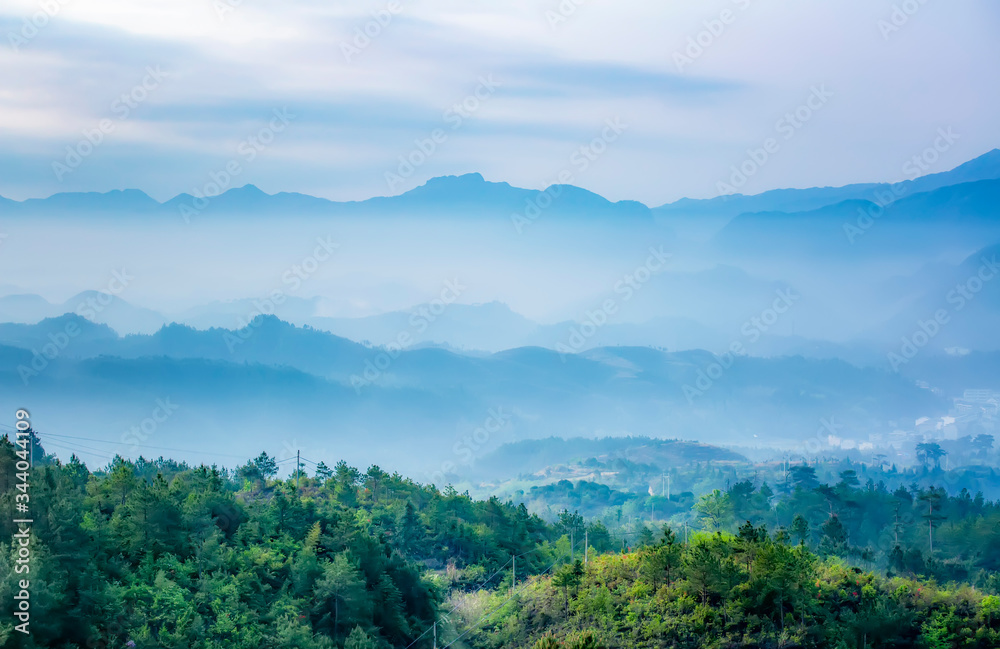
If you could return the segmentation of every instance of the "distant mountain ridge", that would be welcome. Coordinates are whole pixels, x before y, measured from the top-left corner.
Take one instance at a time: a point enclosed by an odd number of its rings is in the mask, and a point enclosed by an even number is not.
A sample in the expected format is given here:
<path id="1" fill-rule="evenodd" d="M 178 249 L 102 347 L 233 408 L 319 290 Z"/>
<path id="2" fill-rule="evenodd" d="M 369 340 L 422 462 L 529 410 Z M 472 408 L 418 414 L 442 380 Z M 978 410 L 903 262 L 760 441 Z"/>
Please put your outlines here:
<path id="1" fill-rule="evenodd" d="M 694 439 L 706 443 L 744 443 L 751 434 L 766 436 L 774 443 L 791 443 L 833 413 L 847 431 L 868 431 L 874 423 L 945 413 L 950 403 L 904 377 L 880 370 L 859 368 L 840 361 L 793 358 L 737 358 L 720 374 L 710 369 L 722 361 L 707 351 L 672 353 L 647 348 L 613 347 L 566 355 L 540 348 L 524 347 L 484 356 L 463 355 L 440 349 L 409 349 L 390 354 L 386 348 L 369 348 L 332 335 L 261 316 L 247 331 L 219 330 L 199 331 L 173 324 L 150 336 L 113 337 L 106 327 L 69 315 L 35 325 L 0 325 L 0 407 L 16 402 L 32 403 L 38 412 L 39 428 L 112 439 L 147 416 L 159 398 L 179 405 L 178 416 L 170 421 L 170 446 L 198 445 L 223 453 L 232 440 L 221 432 L 239 429 L 246 442 L 264 443 L 278 432 L 287 440 L 313 449 L 325 444 L 363 454 L 366 444 L 392 447 L 386 454 L 401 466 L 434 471 L 445 461 L 455 461 L 455 443 L 487 424 L 492 431 L 485 440 L 476 432 L 477 449 L 507 441 L 552 436 L 583 437 L 633 435 Z"/>
<path id="2" fill-rule="evenodd" d="M 247 215 L 271 213 L 293 213 L 301 215 L 374 215 L 386 213 L 426 213 L 441 214 L 441 210 L 508 217 L 514 214 L 531 214 L 533 209 L 557 216 L 568 214 L 611 217 L 650 221 L 652 217 L 648 207 L 637 201 L 612 202 L 597 194 L 575 186 L 557 185 L 541 190 L 517 188 L 507 183 L 486 181 L 480 173 L 433 178 L 417 188 L 396 196 L 374 197 L 366 200 L 340 202 L 297 193 L 282 192 L 269 195 L 253 185 L 230 188 L 214 196 L 198 197 L 183 193 L 160 204 L 142 191 L 132 189 L 82 193 L 58 193 L 46 198 L 21 201 L 0 200 L 0 213 L 12 216 L 76 213 L 138 215 L 179 215 L 188 217 L 204 213 L 238 213 Z"/>
<path id="3" fill-rule="evenodd" d="M 202 246 L 195 263 L 208 267 L 216 254 L 229 258 L 233 269 L 252 268 L 254 273 L 233 272 L 227 286 L 203 294 L 212 301 L 178 312 L 156 311 L 102 292 L 86 291 L 63 302 L 51 302 L 27 291 L 74 291 L 98 286 L 73 277 L 8 276 L 13 284 L 0 287 L 0 322 L 29 324 L 75 312 L 123 334 L 157 335 L 171 321 L 204 331 L 238 329 L 259 312 L 258 299 L 233 297 L 258 295 L 266 280 L 254 279 L 258 262 L 285 234 L 324 229 L 335 219 L 351 249 L 340 267 L 325 267 L 308 289 L 267 310 L 282 321 L 327 332 L 367 346 L 387 345 L 406 332 L 410 350 L 431 354 L 449 349 L 473 356 L 533 347 L 577 352 L 620 346 L 647 346 L 668 350 L 706 349 L 719 353 L 738 343 L 757 358 L 790 355 L 835 358 L 866 366 L 878 365 L 909 327 L 948 295 L 938 277 L 954 283 L 970 270 L 957 268 L 970 254 L 1000 241 L 1000 178 L 980 178 L 1000 173 L 1000 149 L 953 169 L 899 184 L 893 193 L 887 183 L 769 192 L 755 196 L 683 203 L 703 211 L 665 211 L 629 201 L 612 202 L 578 187 L 558 185 L 543 191 L 522 189 L 475 174 L 435 178 L 403 195 L 342 203 L 294 193 L 268 194 L 251 185 L 226 191 L 197 209 L 219 210 L 218 225 L 196 232 L 178 223 L 179 207 L 197 199 L 184 194 L 161 204 L 137 190 L 63 194 L 20 202 L 0 201 L 0 219 L 37 237 L 52 231 L 70 251 L 79 225 L 65 220 L 79 214 L 84 231 L 93 228 L 102 243 L 81 252 L 85 263 L 104 272 L 107 261 L 121 255 L 121 267 L 145 266 L 146 286 L 177 286 L 177 278 L 160 275 L 182 257 L 190 241 Z M 932 346 L 937 353 L 949 348 L 990 351 L 998 348 L 991 323 L 1000 321 L 992 282 Z M 428 319 L 419 315 L 431 295 L 420 286 L 439 277 L 414 278 L 427 260 L 447 275 L 465 270 L 490 276 L 468 295 Z M 672 258 L 664 272 L 649 273 L 639 292 L 624 284 L 652 241 Z M 567 217 L 540 224 L 526 237 L 509 225 L 512 214 L 533 214 L 531 208 Z M 705 240 L 674 234 L 700 219 L 721 226 Z M 240 223 L 255 243 L 244 252 L 227 250 L 230 235 Z M 153 290 L 143 287 L 124 295 L 157 309 L 167 309 Z M 732 206 L 789 208 L 725 214 Z M 771 306 L 784 294 L 794 294 L 794 308 Z M 3 251 L 14 259 L 24 251 L 5 242 Z M 608 299 L 615 314 L 594 311 Z M 880 191 L 890 192 L 892 200 L 882 205 Z M 181 335 L 183 328 L 169 327 L 165 335 Z M 15 272 L 30 268 L 19 258 Z M 968 323 L 968 312 L 981 318 Z"/>
<path id="4" fill-rule="evenodd" d="M 742 213 L 765 212 L 803 212 L 816 210 L 822 207 L 850 200 L 876 201 L 881 196 L 892 196 L 899 198 L 932 191 L 952 185 L 1000 178 L 1000 149 L 994 149 L 951 170 L 926 175 L 893 183 L 862 183 L 836 187 L 824 187 L 797 189 L 773 189 L 754 195 L 732 194 L 709 199 L 682 199 L 654 208 L 653 213 L 659 216 L 686 214 L 734 217 Z"/>
<path id="5" fill-rule="evenodd" d="M 109 292 L 92 290 L 82 292 L 61 303 L 52 303 L 38 295 L 30 294 L 7 295 L 0 297 L 0 322 L 27 324 L 33 324 L 47 318 L 53 318 L 69 313 L 78 314 L 95 323 L 104 324 L 121 333 L 153 333 L 166 324 L 169 320 L 161 314 L 149 309 L 136 306 Z"/>
<path id="6" fill-rule="evenodd" d="M 737 341 L 743 345 L 743 353 L 759 357 L 800 355 L 811 358 L 838 358 L 862 366 L 882 366 L 886 353 L 876 351 L 911 332 L 912 325 L 943 307 L 957 306 L 953 289 L 981 272 L 987 279 L 971 298 L 962 300 L 953 323 L 927 345 L 938 353 L 952 347 L 983 351 L 1000 350 L 994 331 L 1000 326 L 1000 281 L 993 281 L 1000 250 L 1000 243 L 967 253 L 960 263 L 929 262 L 910 275 L 897 276 L 873 288 L 872 298 L 886 303 L 885 315 L 843 342 L 797 335 L 790 319 L 767 326 L 727 314 L 751 313 L 783 295 L 793 298 L 798 322 L 836 318 L 836 310 L 822 304 L 799 304 L 795 285 L 759 279 L 735 267 L 721 265 L 702 271 L 669 274 L 659 286 L 646 288 L 654 303 L 667 304 L 694 294 L 705 306 L 698 311 L 660 316 L 651 311 L 645 320 L 630 322 L 607 321 L 583 337 L 586 319 L 541 324 L 524 317 L 499 300 L 478 305 L 457 303 L 430 319 L 427 304 L 367 317 L 337 318 L 316 315 L 325 298 L 289 298 L 275 314 L 253 320 L 266 332 L 281 324 L 320 336 L 333 335 L 360 350 L 397 343 L 402 332 L 408 334 L 407 348 L 435 347 L 479 355 L 534 346 L 563 353 L 615 347 L 651 347 L 676 351 L 706 349 L 721 353 Z M 213 353 L 203 350 L 204 357 L 225 359 L 233 356 L 220 339 L 223 333 L 244 327 L 258 310 L 249 299 L 209 303 L 170 317 L 106 294 L 90 290 L 56 305 L 34 294 L 0 296 L 0 324 L 0 343 L 5 342 L 2 331 L 21 332 L 38 323 L 40 331 L 55 319 L 79 318 L 81 328 L 97 322 L 114 338 L 126 334 L 138 355 L 158 354 L 160 342 L 176 335 L 200 339 L 199 346 L 214 335 Z M 778 238 L 790 228 L 785 221 L 790 215 L 752 215 L 758 218 L 774 218 L 778 227 L 770 236 Z M 749 231 L 733 240 L 745 246 L 753 237 Z M 837 225 L 838 219 L 816 220 L 809 224 Z M 836 206 L 821 211 L 836 215 Z M 47 343 L 43 335 L 36 344 Z"/>
<path id="7" fill-rule="evenodd" d="M 381 345 L 396 341 L 402 331 L 408 334 L 414 345 L 440 345 L 462 350 L 493 352 L 532 344 L 553 349 L 566 342 L 581 323 L 572 318 L 542 325 L 512 310 L 507 304 L 497 301 L 470 304 L 456 303 L 439 313 L 432 313 L 430 304 L 420 304 L 375 315 L 356 317 L 331 317 L 317 314 L 332 310 L 328 297 L 289 297 L 274 309 L 274 315 L 289 323 L 316 328 L 351 340 Z M 635 301 L 631 310 L 632 322 L 608 321 L 576 350 L 605 345 L 652 345 L 674 349 L 693 348 L 721 349 L 731 342 L 717 330 L 704 324 L 705 320 L 722 321 L 726 311 L 753 311 L 757 304 L 773 301 L 776 290 L 790 287 L 785 283 L 761 279 L 732 266 L 718 265 L 702 271 L 663 273 L 657 285 L 646 288 L 647 305 L 668 304 L 696 298 L 705 305 L 693 313 L 673 313 L 662 315 Z M 78 313 L 95 322 L 107 324 L 121 334 L 154 333 L 170 321 L 200 329 L 242 327 L 259 309 L 250 298 L 211 302 L 174 313 L 160 313 L 129 304 L 117 295 L 104 309 L 87 311 L 84 297 L 98 295 L 90 291 L 58 305 L 35 295 L 15 295 L 0 297 L 0 322 L 32 323 L 69 313 Z M 737 329 L 745 316 L 731 316 L 728 324 Z"/>
<path id="8" fill-rule="evenodd" d="M 688 441 L 639 437 L 593 438 L 578 438 L 566 439 L 551 437 L 504 444 L 467 468 L 466 472 L 481 482 L 492 479 L 501 479 L 508 476 L 537 472 L 552 465 L 561 465 L 598 458 L 603 460 L 622 458 L 630 461 L 652 464 L 664 470 L 700 462 L 746 462 L 747 458 L 732 450 Z"/>
<path id="9" fill-rule="evenodd" d="M 850 199 L 806 212 L 763 211 L 741 213 L 730 220 L 712 239 L 712 246 L 726 254 L 764 256 L 780 253 L 785 257 L 824 256 L 847 258 L 864 255 L 930 254 L 931 258 L 949 245 L 969 250 L 1000 237 L 1000 178 L 962 183 L 906 196 L 886 204 L 860 199 Z"/>
<path id="10" fill-rule="evenodd" d="M 865 183 L 836 187 L 770 190 L 756 195 L 735 194 L 708 199 L 683 199 L 651 209 L 638 201 L 610 201 L 590 191 L 572 185 L 554 185 L 542 190 L 516 188 L 505 182 L 487 182 L 480 173 L 435 177 L 416 188 L 399 195 L 340 202 L 299 193 L 283 192 L 268 194 L 253 185 L 229 188 L 214 196 L 200 198 L 184 193 L 160 203 L 138 189 L 113 190 L 108 192 L 57 193 L 47 198 L 34 198 L 18 202 L 0 196 L 0 214 L 15 215 L 57 214 L 67 212 L 138 214 L 154 215 L 178 212 L 184 207 L 200 212 L 224 213 L 229 212 L 254 213 L 290 211 L 300 214 L 373 214 L 404 209 L 416 212 L 441 209 L 472 209 L 485 214 L 525 212 L 533 205 L 553 214 L 591 212 L 603 215 L 647 219 L 653 216 L 676 217 L 731 218 L 743 213 L 760 212 L 805 212 L 849 200 L 872 200 L 895 187 L 898 196 L 909 196 L 957 184 L 1000 178 L 1000 149 L 994 149 L 953 169 L 895 183 Z"/>

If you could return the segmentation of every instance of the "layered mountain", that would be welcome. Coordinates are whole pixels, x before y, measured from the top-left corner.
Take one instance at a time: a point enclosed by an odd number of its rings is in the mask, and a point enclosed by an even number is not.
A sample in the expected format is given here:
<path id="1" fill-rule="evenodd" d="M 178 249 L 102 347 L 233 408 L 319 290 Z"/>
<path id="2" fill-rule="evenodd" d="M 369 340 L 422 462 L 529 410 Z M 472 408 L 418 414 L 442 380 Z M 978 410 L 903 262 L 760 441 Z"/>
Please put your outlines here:
<path id="1" fill-rule="evenodd" d="M 0 202 L 0 215 L 13 217 L 24 216 L 122 215 L 167 218 L 183 217 L 187 220 L 212 214 L 227 215 L 307 216 L 460 215 L 464 217 L 517 215 L 529 224 L 543 213 L 548 217 L 606 218 L 650 222 L 652 218 L 648 207 L 636 201 L 612 202 L 592 192 L 571 185 L 555 185 L 542 190 L 521 189 L 504 182 L 487 182 L 480 173 L 439 177 L 399 196 L 377 197 L 362 201 L 338 202 L 297 193 L 268 194 L 252 185 L 229 189 L 213 196 L 197 196 L 181 194 L 161 204 L 139 190 L 117 190 L 104 193 L 59 193 L 47 198 Z"/>
<path id="2" fill-rule="evenodd" d="M 455 461 L 458 445 L 468 444 L 473 454 L 507 441 L 550 436 L 648 435 L 716 443 L 744 443 L 755 434 L 775 445 L 795 446 L 815 432 L 824 445 L 831 432 L 822 432 L 826 420 L 840 437 L 865 440 L 870 432 L 885 432 L 894 422 L 947 412 L 947 401 L 913 384 L 913 379 L 886 371 L 863 369 L 840 361 L 779 358 L 720 357 L 700 351 L 673 353 L 634 347 L 597 348 L 577 355 L 527 347 L 484 356 L 463 355 L 440 349 L 369 348 L 323 332 L 289 325 L 271 317 L 257 319 L 248 329 L 199 331 L 174 324 L 150 336 L 114 337 L 106 327 L 68 316 L 31 326 L 9 324 L 0 329 L 0 408 L 33 403 L 33 420 L 40 430 L 116 442 L 131 428 L 152 417 L 159 400 L 178 405 L 176 415 L 155 425 L 157 441 L 145 440 L 151 447 L 204 448 L 206 452 L 226 453 L 232 442 L 223 432 L 239 429 L 246 441 L 272 448 L 282 440 L 315 449 L 342 449 L 341 457 L 361 457 L 367 444 L 389 447 L 395 466 L 432 471 L 442 462 Z"/>
<path id="3" fill-rule="evenodd" d="M 358 343 L 357 360 L 369 346 L 396 345 L 431 355 L 448 349 L 478 356 L 532 346 L 563 353 L 619 346 L 648 346 L 672 350 L 705 349 L 719 354 L 737 344 L 750 356 L 836 358 L 860 365 L 880 365 L 920 321 L 948 302 L 949 292 L 979 269 L 970 255 L 1000 241 L 1000 180 L 995 179 L 1000 152 L 994 151 L 954 170 L 891 186 L 873 184 L 732 198 L 744 211 L 734 217 L 711 201 L 697 203 L 705 218 L 723 214 L 729 221 L 706 247 L 674 236 L 670 216 L 627 201 L 614 203 L 573 186 L 554 186 L 543 192 L 486 180 L 478 174 L 437 178 L 403 195 L 345 204 L 291 193 L 269 195 L 250 185 L 201 201 L 182 195 L 162 205 L 138 191 L 57 195 L 48 199 L 1 203 L 6 286 L 0 289 L 0 323 L 34 323 L 73 312 L 122 334 L 146 334 L 95 352 L 124 357 L 156 355 L 187 347 L 200 350 L 189 358 L 258 363 L 243 344 L 231 352 L 223 338 L 261 313 Z M 936 353 L 995 350 L 995 283 L 987 283 L 927 346 Z M 80 279 L 53 268 L 34 268 L 23 243 L 43 237 L 78 272 Z M 121 296 L 89 289 L 106 285 L 107 273 L 123 267 L 138 278 Z M 445 306 L 436 297 L 453 277 L 469 289 Z M 319 376 L 343 380 L 316 360 L 308 367 L 295 358 L 288 364 Z M 183 222 L 179 208 L 190 203 L 202 214 L 217 213 L 219 218 Z M 318 239 L 340 242 L 334 253 L 314 257 Z M 279 291 L 282 303 L 261 308 L 261 298 Z M 78 294 L 66 301 L 46 300 L 30 290 L 59 295 Z M 163 305 L 200 303 L 176 312 Z M 878 197 L 885 188 L 894 189 L 891 202 Z M 267 326 L 254 338 L 267 339 Z"/>
<path id="4" fill-rule="evenodd" d="M 105 324 L 120 333 L 151 333 L 156 331 L 168 322 L 167 318 L 155 311 L 134 305 L 109 291 L 88 290 L 80 293 L 61 303 L 52 303 L 40 296 L 32 294 L 19 294 L 0 296 L 0 322 L 34 324 L 44 319 L 56 317 L 68 313 L 75 313 L 95 323 Z"/>
<path id="5" fill-rule="evenodd" d="M 539 472 L 549 467 L 574 463 L 586 465 L 617 460 L 653 466 L 664 471 L 680 467 L 689 467 L 696 462 L 748 462 L 747 458 L 734 451 L 695 442 L 637 437 L 599 438 L 594 439 L 582 438 L 565 439 L 554 437 L 508 443 L 489 453 L 462 473 L 480 482 Z"/>
<path id="6" fill-rule="evenodd" d="M 971 350 L 988 351 L 1000 351 L 1000 271 L 1000 244 L 978 250 L 956 265 L 935 265 L 932 273 L 919 272 L 906 293 L 899 312 L 887 322 L 867 333 L 869 339 L 885 341 L 895 352 L 902 348 L 905 340 L 916 340 L 921 351 L 965 353 Z"/>
<path id="7" fill-rule="evenodd" d="M 720 228 L 733 218 L 741 214 L 813 212 L 825 207 L 849 201 L 863 201 L 885 205 L 899 199 L 955 185 L 985 180 L 1000 179 L 1000 149 L 995 149 L 951 170 L 890 183 L 861 183 L 838 187 L 823 187 L 803 189 L 777 189 L 754 195 L 732 194 L 709 199 L 682 199 L 653 209 L 654 216 L 678 225 L 683 224 L 685 229 L 698 227 L 705 232 Z"/>
<path id="8" fill-rule="evenodd" d="M 920 256 L 931 259 L 949 250 L 968 250 L 981 247 L 983 242 L 1000 240 L 1000 180 L 982 180 L 938 189 L 905 197 L 885 205 L 870 200 L 852 199 L 807 212 L 770 212 L 744 213 L 732 219 L 713 239 L 714 248 L 739 258 L 779 256 L 787 260 L 814 258 L 849 260 L 876 256 L 885 259 Z"/>
<path id="9" fill-rule="evenodd" d="M 678 224 L 696 222 L 719 225 L 741 214 L 810 212 L 848 201 L 863 201 L 882 204 L 955 185 L 1000 178 L 1000 150 L 995 149 L 951 170 L 890 183 L 863 183 L 837 187 L 773 190 L 754 195 L 732 194 L 709 199 L 683 199 L 652 209 L 636 201 L 612 202 L 587 190 L 569 185 L 554 185 L 543 190 L 516 188 L 504 182 L 488 182 L 478 173 L 434 178 L 421 186 L 397 196 L 376 197 L 361 201 L 338 202 L 298 193 L 284 192 L 269 195 L 252 185 L 226 189 L 212 196 L 195 196 L 183 193 L 161 204 L 135 188 L 108 192 L 58 193 L 48 198 L 14 201 L 0 197 L 0 215 L 64 215 L 73 214 L 176 215 L 186 209 L 198 214 L 219 213 L 293 215 L 351 215 L 460 213 L 464 215 L 521 215 L 530 220 L 534 214 L 593 216 L 646 219 L 654 217 Z"/>

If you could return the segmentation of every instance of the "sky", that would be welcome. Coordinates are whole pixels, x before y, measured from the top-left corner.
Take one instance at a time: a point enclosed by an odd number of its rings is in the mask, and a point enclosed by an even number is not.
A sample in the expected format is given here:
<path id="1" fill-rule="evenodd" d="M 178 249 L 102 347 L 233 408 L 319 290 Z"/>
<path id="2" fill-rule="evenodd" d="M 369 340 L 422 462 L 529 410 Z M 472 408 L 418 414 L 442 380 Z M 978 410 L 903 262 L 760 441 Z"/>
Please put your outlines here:
<path id="1" fill-rule="evenodd" d="M 19 200 L 62 192 L 139 188 L 160 201 L 208 187 L 255 184 L 266 192 L 295 191 L 343 201 L 401 193 L 437 176 L 480 171 L 488 180 L 541 189 L 570 173 L 571 182 L 615 200 L 636 199 L 654 207 L 683 197 L 711 197 L 733 190 L 754 194 L 768 189 L 903 180 L 905 163 L 934 144 L 942 128 L 956 135 L 927 172 L 944 171 L 1000 145 L 1000 84 L 995 83 L 1000 51 L 1000 3 L 990 0 L 949 3 L 939 0 L 840 0 L 833 2 L 738 0 L 564 0 L 489 2 L 430 0 L 331 2 L 327 0 L 6 0 L 0 7 L 0 195 Z M 740 166 L 753 170 L 744 179 L 732 172 Z"/>

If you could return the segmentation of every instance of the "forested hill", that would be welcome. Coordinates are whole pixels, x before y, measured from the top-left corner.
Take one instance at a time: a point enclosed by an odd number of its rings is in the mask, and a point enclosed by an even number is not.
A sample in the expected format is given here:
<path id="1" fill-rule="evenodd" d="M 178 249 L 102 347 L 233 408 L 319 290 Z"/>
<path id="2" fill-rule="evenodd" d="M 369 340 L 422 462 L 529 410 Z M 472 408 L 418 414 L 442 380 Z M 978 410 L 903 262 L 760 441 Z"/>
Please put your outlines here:
<path id="1" fill-rule="evenodd" d="M 886 579 L 833 560 L 821 561 L 804 546 L 789 544 L 786 537 L 771 538 L 766 531 L 746 525 L 737 536 L 700 534 L 684 546 L 672 533 L 660 538 L 658 543 L 627 554 L 609 554 L 563 566 L 553 576 L 528 580 L 512 598 L 501 592 L 457 595 L 462 624 L 475 624 L 481 611 L 497 608 L 497 612 L 482 622 L 471 643 L 479 649 L 539 649 L 768 648 L 865 649 L 899 647 L 918 647 L 931 649 L 1000 647 L 1000 598 L 965 587 L 945 587 L 901 577 Z"/>
<path id="2" fill-rule="evenodd" d="M 585 460 L 592 458 L 604 461 L 619 460 L 653 465 L 662 469 L 689 465 L 699 462 L 747 462 L 746 458 L 734 451 L 717 446 L 691 441 L 658 439 L 628 436 L 624 437 L 585 438 L 580 437 L 567 439 L 555 437 L 533 440 L 524 440 L 505 444 L 475 462 L 465 473 L 474 473 L 480 480 L 534 473 L 553 465 Z"/>
<path id="3" fill-rule="evenodd" d="M 74 458 L 65 465 L 35 449 L 38 465 L 28 472 L 33 541 L 31 545 L 31 636 L 13 630 L 15 506 L 19 501 L 17 460 L 27 452 L 0 437 L 0 539 L 0 647 L 78 649 L 83 647 L 329 649 L 430 649 L 436 646 L 493 649 L 537 645 L 542 649 L 632 646 L 996 647 L 1000 641 L 1000 604 L 996 568 L 969 556 L 976 571 L 965 584 L 938 586 L 922 577 L 930 567 L 899 562 L 884 566 L 856 554 L 832 514 L 819 531 L 793 524 L 790 530 L 746 523 L 734 530 L 736 514 L 758 518 L 762 492 L 739 505 L 736 493 L 711 494 L 698 501 L 695 512 L 718 530 L 683 534 L 669 529 L 613 530 L 567 511 L 548 523 L 518 505 L 425 486 L 373 466 L 363 473 L 341 462 L 332 469 L 321 463 L 306 475 L 277 480 L 280 463 L 263 454 L 235 470 L 181 464 L 168 460 L 115 461 L 94 473 Z M 969 508 L 970 538 L 997 524 L 998 507 L 977 498 Z M 849 485 L 796 487 L 800 498 L 818 498 L 829 489 L 857 491 Z M 848 566 L 866 561 L 878 575 Z M 945 495 L 942 507 L 965 506 Z M 947 551 L 968 552 L 954 543 Z"/>
<path id="4" fill-rule="evenodd" d="M 28 639 L 12 630 L 15 582 L 10 541 L 14 533 L 17 447 L 0 437 L 0 537 L 6 550 L 0 556 L 0 646 L 36 648 L 123 647 L 192 649 L 406 647 L 433 625 L 450 590 L 497 585 L 487 578 L 515 557 L 522 577 L 548 569 L 562 551 L 556 542 L 568 533 L 560 524 L 550 525 L 519 507 L 493 500 L 475 501 L 450 489 L 441 492 L 371 466 L 365 473 L 341 463 L 332 469 L 320 464 L 313 479 L 277 480 L 278 462 L 264 454 L 233 472 L 204 466 L 193 468 L 167 460 L 129 462 L 118 458 L 105 470 L 93 474 L 75 458 L 64 465 L 52 459 L 30 472 L 30 502 L 34 536 L 32 565 L 32 635 Z M 600 525 L 590 527 L 595 547 L 610 548 L 610 536 Z"/>

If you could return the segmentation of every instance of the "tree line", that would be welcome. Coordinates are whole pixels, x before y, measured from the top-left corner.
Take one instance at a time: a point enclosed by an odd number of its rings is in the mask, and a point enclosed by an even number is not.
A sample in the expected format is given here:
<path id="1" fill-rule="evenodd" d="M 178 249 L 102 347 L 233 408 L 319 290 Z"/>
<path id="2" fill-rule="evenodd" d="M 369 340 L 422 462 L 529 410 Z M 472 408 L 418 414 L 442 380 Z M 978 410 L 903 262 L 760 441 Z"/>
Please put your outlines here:
<path id="1" fill-rule="evenodd" d="M 762 646 L 952 646 L 995 646 L 999 513 L 997 505 L 979 496 L 865 483 L 846 471 L 835 485 L 821 484 L 809 467 L 796 467 L 788 494 L 746 480 L 695 499 L 689 513 L 702 531 L 647 525 L 626 534 L 567 510 L 545 521 L 521 504 L 423 485 L 374 465 L 363 471 L 341 462 L 282 479 L 277 461 L 265 453 L 233 470 L 162 459 L 115 460 L 93 472 L 74 456 L 65 464 L 37 449 L 38 464 L 31 472 L 33 634 L 26 638 L 12 630 L 15 487 L 15 446 L 0 438 L 0 609 L 0 646 L 72 649 L 86 647 L 427 649 L 455 641 L 491 649 L 541 643 L 540 648 L 637 646 L 727 646 L 719 640 Z"/>

